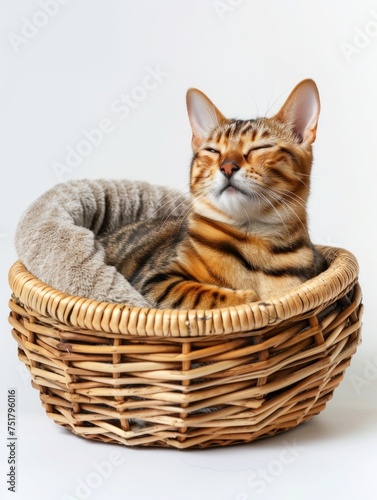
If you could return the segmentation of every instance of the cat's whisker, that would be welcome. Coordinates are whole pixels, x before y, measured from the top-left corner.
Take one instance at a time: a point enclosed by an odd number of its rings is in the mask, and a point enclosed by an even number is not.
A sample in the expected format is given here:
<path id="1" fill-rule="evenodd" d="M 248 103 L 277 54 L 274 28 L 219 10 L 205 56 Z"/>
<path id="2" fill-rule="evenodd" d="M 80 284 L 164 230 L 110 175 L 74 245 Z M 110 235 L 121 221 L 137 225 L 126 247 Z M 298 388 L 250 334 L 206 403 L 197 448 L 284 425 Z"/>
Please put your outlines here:
<path id="1" fill-rule="evenodd" d="M 243 206 L 241 207 L 243 212 L 245 213 L 247 221 L 248 221 L 248 225 L 250 228 L 251 224 L 251 219 L 249 214 Z"/>
<path id="2" fill-rule="evenodd" d="M 273 188 L 267 187 L 265 188 L 268 189 L 272 192 L 274 192 L 279 195 L 284 197 L 288 197 L 293 200 L 297 200 L 297 202 L 301 203 L 303 207 L 306 205 L 305 199 L 295 193 L 291 190 L 289 190 L 285 188 L 274 186 Z"/>
<path id="3" fill-rule="evenodd" d="M 308 189 L 309 189 L 309 187 L 307 183 L 297 175 L 293 173 L 290 174 L 295 178 L 301 183 Z"/>
<path id="4" fill-rule="evenodd" d="M 187 210 L 188 213 L 190 210 L 190 202 L 189 198 L 185 198 L 187 199 L 183 199 L 179 204 L 175 206 L 173 210 L 167 212 L 165 216 L 165 217 L 162 218 L 162 221 L 161 226 L 162 226 L 172 217 L 180 218 L 180 217 L 184 216 L 184 215 L 186 211 L 182 214 L 178 215 L 174 215 L 174 211 L 178 210 L 179 209 L 183 206 L 187 204 L 189 205 L 189 208 Z"/>
<path id="5" fill-rule="evenodd" d="M 281 98 L 285 92 L 283 92 L 273 100 L 267 107 L 265 115 L 268 115 L 273 107 L 275 106 L 276 102 L 278 102 Z M 273 92 L 271 92 L 270 100 L 271 100 Z"/>
<path id="6" fill-rule="evenodd" d="M 259 116 L 259 108 L 256 100 L 254 94 L 251 94 L 251 96 L 253 100 L 256 110 L 256 115 Z"/>
<path id="7" fill-rule="evenodd" d="M 274 193 L 278 196 L 280 196 L 283 198 L 288 198 L 293 202 L 297 204 L 306 210 L 306 203 L 304 199 L 295 193 L 289 191 L 284 189 L 275 188 L 276 193 Z"/>
<path id="8" fill-rule="evenodd" d="M 149 216 L 154 218 L 158 217 L 158 213 L 162 210 L 167 206 L 172 205 L 182 196 L 184 196 L 188 193 L 188 189 L 186 185 L 185 187 L 184 187 L 180 189 L 176 189 L 176 194 L 172 199 L 172 193 L 168 193 L 160 199 L 160 204 L 156 210 Z M 167 200 L 167 202 L 164 201 Z"/>
<path id="9" fill-rule="evenodd" d="M 284 199 L 277 196 L 273 191 L 269 191 L 269 195 L 277 201 L 278 201 L 283 210 L 288 214 L 288 213 L 293 214 L 293 215 L 298 221 L 303 228 L 306 234 L 308 233 L 307 229 L 301 218 L 295 211 L 292 206 L 287 203 Z"/>
<path id="10" fill-rule="evenodd" d="M 210 192 L 210 188 L 205 186 L 197 189 L 195 193 L 195 200 L 199 200 L 197 201 L 203 200 L 201 199 L 207 200 Z M 187 219 L 187 217 L 192 211 L 192 203 L 189 203 L 186 211 L 185 211 L 178 216 L 174 216 L 179 219 L 182 218 L 183 220 Z"/>
<path id="11" fill-rule="evenodd" d="M 178 205 L 174 206 L 178 200 L 182 197 L 189 195 L 189 188 L 186 187 L 179 190 L 174 198 L 171 198 L 171 194 L 167 194 L 162 198 L 160 203 L 167 199 L 168 201 L 160 205 L 145 221 L 153 220 L 154 219 L 159 218 L 159 212 L 166 209 L 166 215 L 164 219 L 174 216 L 174 212 L 178 209 L 184 204 L 188 202 L 188 197 L 180 201 Z M 170 212 L 169 207 L 175 207 Z"/>
<path id="12" fill-rule="evenodd" d="M 283 218 L 279 211 L 269 199 L 268 196 L 264 195 L 264 193 L 260 192 L 259 194 L 264 201 L 273 208 L 276 213 L 281 221 L 282 225 L 287 232 L 287 228 L 286 223 Z M 270 192 L 269 194 L 271 194 Z"/>
<path id="13" fill-rule="evenodd" d="M 271 91 L 270 94 L 269 99 L 266 110 L 264 114 L 264 116 L 267 116 L 269 113 L 271 109 L 274 105 L 276 103 L 277 99 L 276 98 L 273 102 L 272 100 L 272 97 L 274 93 L 274 82 L 271 87 Z"/>

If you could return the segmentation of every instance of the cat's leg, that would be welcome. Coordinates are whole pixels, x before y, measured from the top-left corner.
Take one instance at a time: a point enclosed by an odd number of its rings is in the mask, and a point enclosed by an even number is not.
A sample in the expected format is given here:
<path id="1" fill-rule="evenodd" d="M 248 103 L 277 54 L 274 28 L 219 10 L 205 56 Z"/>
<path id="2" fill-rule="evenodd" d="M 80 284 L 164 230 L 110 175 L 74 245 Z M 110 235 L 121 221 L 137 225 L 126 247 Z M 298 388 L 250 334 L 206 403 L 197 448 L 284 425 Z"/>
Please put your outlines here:
<path id="1" fill-rule="evenodd" d="M 209 309 L 237 305 L 257 301 L 261 299 L 254 290 L 234 290 L 188 280 L 180 280 L 175 282 L 165 283 L 164 287 L 160 286 L 154 287 L 153 292 L 147 294 L 148 298 L 156 302 L 159 307 L 187 309 Z"/>

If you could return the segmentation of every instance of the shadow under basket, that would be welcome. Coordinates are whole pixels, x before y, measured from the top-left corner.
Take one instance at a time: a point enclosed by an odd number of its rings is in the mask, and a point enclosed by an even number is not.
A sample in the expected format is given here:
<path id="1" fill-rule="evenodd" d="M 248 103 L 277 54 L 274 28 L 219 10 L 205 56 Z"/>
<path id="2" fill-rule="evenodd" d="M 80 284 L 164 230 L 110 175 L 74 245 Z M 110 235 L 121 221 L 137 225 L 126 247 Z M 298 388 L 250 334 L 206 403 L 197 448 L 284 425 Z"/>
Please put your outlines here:
<path id="1" fill-rule="evenodd" d="M 63 293 L 48 286 L 29 273 L 22 263 L 16 262 L 10 270 L 9 279 L 12 290 L 10 321 L 18 348 L 19 357 L 31 373 L 32 385 L 40 391 L 40 398 L 48 416 L 77 435 L 90 439 L 132 446 L 154 446 L 184 449 L 222 446 L 248 442 L 288 430 L 310 419 L 322 411 L 340 382 L 359 344 L 362 311 L 361 292 L 357 279 L 359 267 L 354 256 L 345 250 L 319 246 L 329 265 L 328 270 L 285 295 L 272 300 L 213 310 L 190 310 L 144 309 L 121 304 L 99 302 Z"/>

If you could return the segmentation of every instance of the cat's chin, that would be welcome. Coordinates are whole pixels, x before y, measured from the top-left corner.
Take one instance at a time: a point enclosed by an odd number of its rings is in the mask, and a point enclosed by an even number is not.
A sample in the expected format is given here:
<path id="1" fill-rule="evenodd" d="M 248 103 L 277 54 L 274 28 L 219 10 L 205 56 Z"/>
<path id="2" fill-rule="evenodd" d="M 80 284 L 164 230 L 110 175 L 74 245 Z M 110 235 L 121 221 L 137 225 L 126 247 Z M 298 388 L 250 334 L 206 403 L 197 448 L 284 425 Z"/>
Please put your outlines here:
<path id="1" fill-rule="evenodd" d="M 226 189 L 220 196 L 219 194 L 214 204 L 217 210 L 219 210 L 227 216 L 228 220 L 239 227 L 256 226 L 264 227 L 266 225 L 274 224 L 282 222 L 282 216 L 276 212 L 267 215 L 263 212 L 266 207 L 265 202 L 258 197 L 243 192 L 234 187 Z"/>
<path id="2" fill-rule="evenodd" d="M 214 201 L 214 205 L 216 209 L 222 212 L 231 223 L 240 226 L 249 225 L 254 220 L 260 216 L 260 205 L 256 205 L 255 202 L 250 195 L 233 186 L 231 186 L 222 191 L 222 193 L 217 196 Z"/>
<path id="3" fill-rule="evenodd" d="M 217 206 L 228 213 L 238 213 L 244 211 L 245 206 L 249 207 L 253 202 L 248 194 L 242 190 L 238 188 L 233 186 L 229 186 L 223 190 L 218 196 L 216 201 Z"/>
<path id="4" fill-rule="evenodd" d="M 221 192 L 213 193 L 204 200 L 201 198 L 194 198 L 194 212 L 207 218 L 215 220 L 219 222 L 230 224 L 242 228 L 252 226 L 263 226 L 275 221 L 269 220 L 270 216 L 266 218 L 263 214 L 264 205 L 259 198 L 254 197 L 250 194 L 244 193 L 234 186 L 231 186 Z M 281 216 L 278 221 L 281 222 Z"/>

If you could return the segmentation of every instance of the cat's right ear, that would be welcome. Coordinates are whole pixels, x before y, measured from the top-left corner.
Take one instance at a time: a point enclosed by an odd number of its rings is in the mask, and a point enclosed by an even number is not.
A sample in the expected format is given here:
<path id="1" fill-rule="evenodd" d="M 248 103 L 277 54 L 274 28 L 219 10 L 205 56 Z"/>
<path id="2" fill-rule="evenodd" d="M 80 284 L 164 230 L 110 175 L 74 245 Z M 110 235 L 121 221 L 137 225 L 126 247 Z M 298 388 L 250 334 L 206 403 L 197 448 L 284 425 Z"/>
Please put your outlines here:
<path id="1" fill-rule="evenodd" d="M 225 120 L 225 118 L 207 96 L 198 89 L 190 88 L 187 93 L 186 98 L 187 109 L 190 123 L 192 130 L 192 147 L 195 152 L 207 138 L 210 134 L 211 130 Z"/>
<path id="2" fill-rule="evenodd" d="M 310 79 L 306 79 L 299 83 L 293 90 L 279 112 L 275 115 L 275 119 L 290 127 L 300 142 L 302 147 L 310 145 L 315 141 L 318 119 L 320 111 L 320 102 L 318 89 L 314 81 Z"/>

